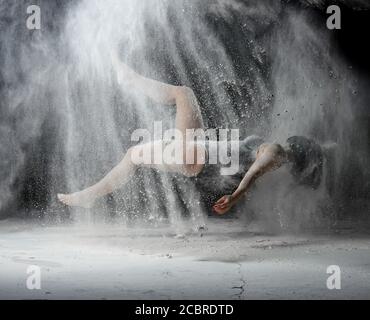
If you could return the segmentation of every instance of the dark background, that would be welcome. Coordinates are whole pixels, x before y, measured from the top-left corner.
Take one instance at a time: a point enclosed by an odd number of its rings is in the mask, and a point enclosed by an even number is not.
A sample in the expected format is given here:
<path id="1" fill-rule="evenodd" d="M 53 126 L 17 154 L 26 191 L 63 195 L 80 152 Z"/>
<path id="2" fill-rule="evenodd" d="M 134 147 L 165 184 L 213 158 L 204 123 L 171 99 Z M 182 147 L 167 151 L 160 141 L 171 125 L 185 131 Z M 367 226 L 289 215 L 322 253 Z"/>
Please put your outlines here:
<path id="1" fill-rule="evenodd" d="M 42 134 L 31 141 L 26 141 L 21 145 L 26 158 L 22 173 L 16 180 L 13 187 L 18 197 L 0 212 L 0 217 L 13 216 L 19 214 L 25 217 L 33 215 L 42 217 L 46 209 L 61 212 L 68 216 L 68 211 L 55 203 L 51 208 L 46 205 L 54 201 L 49 186 L 59 180 L 59 186 L 63 187 L 63 167 L 52 171 L 48 154 L 53 153 L 58 153 L 63 157 L 57 137 L 61 134 L 58 124 L 58 118 L 50 114 L 48 121 L 42 124 Z M 351 66 L 364 77 L 370 80 L 370 49 L 368 45 L 368 33 L 370 29 L 370 6 L 360 1 L 346 1 L 345 3 L 339 2 L 342 12 L 342 29 L 332 31 L 336 48 Z M 355 162 L 349 161 L 347 167 L 343 170 L 339 190 L 332 196 L 337 198 L 338 209 L 345 212 L 344 216 L 355 215 L 356 210 L 362 211 L 367 210 L 366 206 L 358 207 L 358 203 L 363 203 L 370 200 L 370 189 L 369 176 L 360 169 Z M 209 23 L 217 31 L 220 40 L 230 49 L 229 53 L 235 64 L 243 65 L 243 58 L 240 53 L 243 40 L 235 37 L 230 37 L 238 28 L 240 21 L 220 21 L 214 22 L 211 17 Z M 325 25 L 327 17 L 326 8 L 328 4 L 335 4 L 335 2 L 317 1 L 283 1 L 284 8 L 289 8 L 294 7 L 298 10 L 310 11 L 313 18 L 319 23 Z M 49 16 L 44 14 L 44 21 L 51 36 L 58 33 L 60 26 L 59 22 L 65 13 L 68 6 L 68 1 L 36 1 L 48 7 L 48 3 L 53 2 Z M 356 112 L 356 125 L 360 132 L 366 132 L 368 153 L 370 153 L 370 113 L 367 104 L 363 104 L 362 109 Z M 0 96 L 4 96 L 11 86 L 11 83 L 5 83 L 1 75 L 0 80 Z M 6 27 L 12 17 L 5 15 L 1 21 L 1 32 L 9 32 Z M 5 123 L 13 120 L 0 110 L 0 121 Z M 221 125 L 211 116 L 208 120 L 210 126 L 217 127 Z M 362 99 L 370 102 L 370 90 L 362 94 Z M 29 41 L 32 35 L 26 34 L 21 34 L 20 38 Z M 1 174 L 6 174 L 7 163 L 2 163 Z M 4 98 L 0 103 L 0 108 L 4 108 Z M 0 49 L 7 44 L 0 42 Z M 3 135 L 0 139 L 9 139 Z M 281 17 L 284 19 L 284 9 Z M 268 60 L 265 67 L 268 68 Z M 238 108 L 237 102 L 234 108 Z M 18 116 L 14 113 L 13 118 Z M 11 30 L 13 32 L 23 32 Z M 0 66 L 0 70 L 5 66 Z"/>

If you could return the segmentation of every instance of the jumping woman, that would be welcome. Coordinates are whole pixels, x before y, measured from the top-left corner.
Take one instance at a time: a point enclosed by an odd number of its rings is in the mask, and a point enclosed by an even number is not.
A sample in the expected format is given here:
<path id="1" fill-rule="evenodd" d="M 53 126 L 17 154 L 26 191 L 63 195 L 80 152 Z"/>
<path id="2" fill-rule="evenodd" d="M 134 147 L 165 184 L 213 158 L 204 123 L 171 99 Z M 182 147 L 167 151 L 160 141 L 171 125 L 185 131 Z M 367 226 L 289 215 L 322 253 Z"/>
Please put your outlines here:
<path id="1" fill-rule="evenodd" d="M 291 165 L 291 172 L 298 182 L 316 188 L 320 185 L 323 167 L 323 155 L 322 148 L 312 140 L 297 136 L 289 138 L 285 147 L 275 143 L 268 143 L 256 136 L 250 136 L 243 140 L 229 142 L 239 144 L 239 170 L 235 175 L 227 177 L 221 175 L 220 172 L 223 165 L 219 163 L 211 164 L 208 157 L 218 145 L 214 143 L 201 143 L 188 138 L 187 129 L 204 129 L 203 120 L 197 99 L 192 89 L 182 86 L 174 86 L 143 77 L 121 62 L 116 52 L 111 57 L 117 73 L 117 80 L 120 85 L 127 85 L 134 90 L 147 96 L 157 103 L 176 107 L 176 114 L 175 127 L 182 135 L 182 139 L 173 139 L 169 141 L 160 140 L 137 145 L 129 149 L 119 164 L 115 167 L 101 180 L 95 184 L 81 191 L 70 194 L 58 194 L 58 199 L 65 205 L 89 208 L 94 205 L 95 200 L 110 193 L 126 184 L 133 176 L 137 168 L 141 166 L 155 169 L 164 172 L 172 172 L 180 175 L 185 178 L 194 180 L 197 185 L 208 187 L 207 202 L 212 202 L 212 208 L 216 213 L 221 215 L 229 211 L 241 198 L 258 178 L 270 171 L 275 170 L 285 164 Z M 139 155 L 149 153 L 153 155 L 163 152 L 163 147 L 173 143 L 175 148 L 181 148 L 183 157 L 182 165 L 177 161 L 172 163 L 148 164 L 140 163 Z M 186 159 L 196 159 L 190 164 L 186 164 Z"/>

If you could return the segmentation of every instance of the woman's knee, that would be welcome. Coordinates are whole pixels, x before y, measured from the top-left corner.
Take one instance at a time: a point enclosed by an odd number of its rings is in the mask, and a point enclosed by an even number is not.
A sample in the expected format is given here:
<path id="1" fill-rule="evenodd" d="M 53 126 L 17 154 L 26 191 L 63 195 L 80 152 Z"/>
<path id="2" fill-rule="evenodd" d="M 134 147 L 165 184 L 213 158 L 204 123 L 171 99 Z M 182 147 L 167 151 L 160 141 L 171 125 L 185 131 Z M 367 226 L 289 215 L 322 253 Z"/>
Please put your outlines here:
<path id="1" fill-rule="evenodd" d="M 180 99 L 194 97 L 195 95 L 193 91 L 190 87 L 184 86 L 177 86 L 175 89 L 175 95 L 176 99 Z"/>

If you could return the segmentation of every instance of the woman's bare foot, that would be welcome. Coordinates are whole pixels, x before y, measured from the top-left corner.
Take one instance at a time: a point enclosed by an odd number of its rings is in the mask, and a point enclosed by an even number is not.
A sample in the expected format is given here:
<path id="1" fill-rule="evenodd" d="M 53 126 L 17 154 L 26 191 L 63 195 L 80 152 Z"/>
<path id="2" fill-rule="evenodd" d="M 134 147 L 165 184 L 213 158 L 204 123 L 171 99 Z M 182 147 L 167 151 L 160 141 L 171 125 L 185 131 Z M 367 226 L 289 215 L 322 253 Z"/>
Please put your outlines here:
<path id="1" fill-rule="evenodd" d="M 95 198 L 93 197 L 89 194 L 85 192 L 81 191 L 82 192 L 78 192 L 71 194 L 58 194 L 57 196 L 59 200 L 60 201 L 66 205 L 70 206 L 86 208 L 92 208 L 94 204 Z"/>

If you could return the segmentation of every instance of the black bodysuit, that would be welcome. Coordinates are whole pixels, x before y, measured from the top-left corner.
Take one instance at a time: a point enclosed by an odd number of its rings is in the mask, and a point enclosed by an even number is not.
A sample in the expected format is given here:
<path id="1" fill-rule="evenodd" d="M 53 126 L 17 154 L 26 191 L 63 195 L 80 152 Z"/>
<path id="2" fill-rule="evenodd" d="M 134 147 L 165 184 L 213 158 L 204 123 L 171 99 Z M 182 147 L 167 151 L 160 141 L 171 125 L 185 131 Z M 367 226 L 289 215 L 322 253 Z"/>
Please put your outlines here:
<path id="1" fill-rule="evenodd" d="M 256 159 L 256 154 L 260 145 L 264 143 L 263 139 L 257 136 L 250 136 L 239 142 L 239 168 L 236 174 L 230 175 L 221 175 L 221 169 L 226 166 L 219 163 L 215 164 L 209 164 L 209 158 L 207 157 L 205 165 L 201 173 L 196 176 L 191 178 L 201 195 L 201 200 L 207 208 L 212 207 L 217 200 L 224 195 L 232 194 L 238 186 L 250 167 Z M 206 145 L 207 155 L 209 155 L 209 145 L 207 142 Z"/>
<path id="2" fill-rule="evenodd" d="M 215 203 L 219 199 L 223 196 L 232 194 L 237 188 L 243 178 L 255 160 L 258 149 L 265 141 L 261 137 L 255 136 L 250 136 L 245 139 L 240 141 L 239 146 L 239 169 L 237 173 L 233 175 L 222 175 L 220 171 L 223 165 L 219 164 L 210 164 L 207 159 L 206 163 L 202 171 L 198 176 L 190 178 L 194 183 L 200 194 L 201 200 L 207 209 L 210 209 Z M 287 144 L 292 156 L 292 162 L 289 164 L 291 173 L 298 184 L 307 186 L 314 189 L 318 188 L 321 182 L 323 170 L 323 153 L 320 145 L 319 145 L 312 140 L 301 136 L 294 136 L 287 139 Z M 209 151 L 208 144 L 206 144 L 207 153 Z"/>

